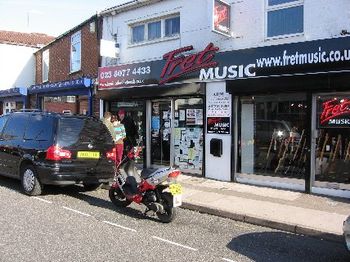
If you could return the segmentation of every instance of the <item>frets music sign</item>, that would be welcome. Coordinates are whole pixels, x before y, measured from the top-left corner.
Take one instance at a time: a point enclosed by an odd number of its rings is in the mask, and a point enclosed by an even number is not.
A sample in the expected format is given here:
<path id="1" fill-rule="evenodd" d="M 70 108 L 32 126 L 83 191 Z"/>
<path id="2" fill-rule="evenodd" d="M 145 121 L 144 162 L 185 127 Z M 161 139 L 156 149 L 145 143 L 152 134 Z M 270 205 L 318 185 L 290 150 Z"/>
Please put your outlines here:
<path id="1" fill-rule="evenodd" d="M 174 50 L 163 55 L 163 57 L 166 61 L 160 76 L 160 80 L 159 84 L 163 84 L 169 82 L 186 74 L 194 72 L 199 70 L 205 68 L 215 67 L 218 63 L 215 61 L 213 61 L 215 54 L 219 49 L 218 47 L 215 47 L 213 43 L 209 43 L 206 48 L 202 51 L 197 53 L 184 56 L 183 53 L 193 50 L 193 46 L 189 46 Z"/>
<path id="2" fill-rule="evenodd" d="M 334 99 L 326 101 L 322 103 L 322 111 L 320 115 L 320 126 L 323 127 L 333 127 L 337 126 L 337 127 L 341 126 L 346 127 L 350 126 L 350 100 L 345 98 L 341 99 Z"/>

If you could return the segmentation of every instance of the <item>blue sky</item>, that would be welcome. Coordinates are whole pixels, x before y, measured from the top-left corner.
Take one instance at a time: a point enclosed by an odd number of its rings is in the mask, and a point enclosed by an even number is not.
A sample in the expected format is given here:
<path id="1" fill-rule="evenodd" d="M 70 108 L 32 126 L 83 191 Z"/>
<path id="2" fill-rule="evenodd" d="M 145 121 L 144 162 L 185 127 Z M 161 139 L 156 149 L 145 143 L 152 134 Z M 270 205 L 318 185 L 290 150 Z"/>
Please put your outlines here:
<path id="1" fill-rule="evenodd" d="M 120 4 L 129 1 L 127 0 L 54 0 L 0 0 L 0 30 L 24 32 L 32 32 L 43 33 L 54 36 L 57 36 L 65 32 L 89 18 L 97 12 Z"/>

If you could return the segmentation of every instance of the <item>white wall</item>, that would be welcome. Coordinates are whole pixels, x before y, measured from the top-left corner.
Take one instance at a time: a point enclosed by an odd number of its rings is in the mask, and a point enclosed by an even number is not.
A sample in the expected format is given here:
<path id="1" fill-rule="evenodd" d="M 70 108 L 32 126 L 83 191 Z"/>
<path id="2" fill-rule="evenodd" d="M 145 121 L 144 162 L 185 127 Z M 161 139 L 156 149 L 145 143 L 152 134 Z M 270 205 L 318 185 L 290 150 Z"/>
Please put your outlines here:
<path id="1" fill-rule="evenodd" d="M 234 50 L 259 46 L 276 45 L 286 43 L 298 42 L 337 37 L 339 36 L 342 29 L 350 30 L 350 0 L 304 0 L 304 32 L 301 36 L 284 38 L 269 40 L 265 39 L 266 7 L 267 0 L 226 0 L 227 3 L 231 4 L 231 24 L 233 37 L 229 37 L 218 34 L 211 31 L 212 11 L 212 0 L 164 0 L 151 5 L 120 13 L 113 17 L 104 17 L 103 38 L 105 39 L 112 40 L 112 34 L 118 33 L 118 41 L 121 49 L 120 58 L 117 63 L 122 64 L 161 59 L 163 54 L 175 49 L 189 45 L 193 45 L 194 52 L 201 51 L 209 42 L 213 42 L 222 51 Z M 135 46 L 131 47 L 129 43 L 130 34 L 129 29 L 130 24 L 175 13 L 180 12 L 181 33 L 180 38 L 173 40 Z M 103 59 L 103 65 L 107 64 Z"/>
<path id="2" fill-rule="evenodd" d="M 1 59 L 0 64 L 0 70 L 1 74 L 0 83 L 0 90 L 3 90 L 15 87 L 28 87 L 35 83 L 35 59 L 33 53 L 38 49 L 34 48 L 21 46 L 12 45 L 0 44 L 0 55 Z"/>
<path id="3" fill-rule="evenodd" d="M 113 34 L 117 34 L 117 41 L 120 45 L 120 57 L 116 62 L 109 59 L 103 59 L 102 66 L 110 65 L 109 62 L 120 64 L 125 64 L 162 59 L 163 55 L 171 50 L 190 45 L 194 47 L 193 53 L 203 50 L 209 42 L 213 42 L 222 51 L 226 51 L 257 47 L 299 42 L 338 37 L 343 29 L 350 31 L 350 0 L 304 0 L 304 33 L 298 36 L 275 39 L 266 39 L 266 8 L 267 0 L 226 0 L 231 6 L 231 23 L 232 37 L 225 36 L 212 31 L 213 0 L 165 0 L 153 4 L 117 14 L 113 17 L 105 17 L 103 27 L 103 39 L 112 40 Z M 155 42 L 136 46 L 131 46 L 129 42 L 130 36 L 130 24 L 131 24 L 180 12 L 180 37 L 172 40 Z M 206 164 L 206 177 L 229 181 L 231 172 L 231 135 L 206 134 L 205 146 L 206 150 L 205 160 Z M 211 156 L 209 146 L 211 138 L 219 138 L 223 140 L 223 155 L 219 157 Z M 226 91 L 224 82 L 207 83 L 207 99 L 216 90 Z"/>
<path id="4" fill-rule="evenodd" d="M 232 130 L 230 134 L 206 134 L 205 141 L 205 177 L 211 178 L 224 181 L 231 181 L 231 152 Z M 207 104 L 206 106 L 208 112 L 208 102 L 215 92 L 222 92 L 226 93 L 226 82 L 212 82 L 207 84 L 206 89 L 206 100 Z M 223 148 L 221 157 L 213 156 L 210 152 L 210 140 L 214 138 L 222 139 Z M 232 99 L 230 94 L 230 99 L 230 109 L 232 106 Z M 207 122 L 205 117 L 205 123 Z M 232 118 L 230 122 L 232 123 Z"/>

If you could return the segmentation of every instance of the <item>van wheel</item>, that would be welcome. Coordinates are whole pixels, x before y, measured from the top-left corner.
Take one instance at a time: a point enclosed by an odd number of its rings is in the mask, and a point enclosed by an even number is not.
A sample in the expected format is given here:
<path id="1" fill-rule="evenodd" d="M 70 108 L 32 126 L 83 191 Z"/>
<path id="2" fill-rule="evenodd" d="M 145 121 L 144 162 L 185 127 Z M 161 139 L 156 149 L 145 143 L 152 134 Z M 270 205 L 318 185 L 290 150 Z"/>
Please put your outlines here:
<path id="1" fill-rule="evenodd" d="M 35 169 L 32 165 L 25 165 L 21 170 L 21 180 L 22 188 L 25 194 L 33 196 L 40 195 L 42 192 L 42 185 L 39 180 Z"/>

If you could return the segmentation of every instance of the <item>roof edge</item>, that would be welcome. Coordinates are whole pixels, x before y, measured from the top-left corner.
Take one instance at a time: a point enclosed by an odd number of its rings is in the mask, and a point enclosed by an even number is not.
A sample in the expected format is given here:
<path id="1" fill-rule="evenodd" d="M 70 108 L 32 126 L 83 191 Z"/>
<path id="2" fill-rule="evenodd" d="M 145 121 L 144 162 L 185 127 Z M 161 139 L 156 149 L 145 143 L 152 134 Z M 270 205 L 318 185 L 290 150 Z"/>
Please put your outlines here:
<path id="1" fill-rule="evenodd" d="M 143 6 L 149 5 L 154 3 L 164 1 L 162 0 L 133 0 L 128 2 L 127 2 L 117 6 L 109 8 L 104 10 L 99 13 L 102 16 L 107 16 L 112 15 L 112 16 L 118 13 L 119 13 L 131 10 L 136 9 Z"/>
<path id="2" fill-rule="evenodd" d="M 94 14 L 89 18 L 77 25 L 67 31 L 56 37 L 55 38 L 55 39 L 42 47 L 37 51 L 34 53 L 36 53 L 49 46 L 62 38 L 79 28 L 93 20 L 98 18 L 99 16 L 98 14 Z"/>

